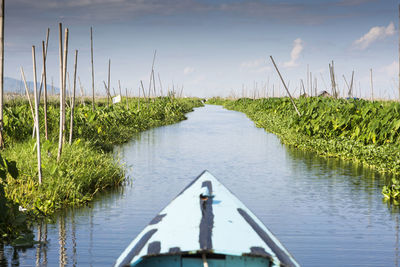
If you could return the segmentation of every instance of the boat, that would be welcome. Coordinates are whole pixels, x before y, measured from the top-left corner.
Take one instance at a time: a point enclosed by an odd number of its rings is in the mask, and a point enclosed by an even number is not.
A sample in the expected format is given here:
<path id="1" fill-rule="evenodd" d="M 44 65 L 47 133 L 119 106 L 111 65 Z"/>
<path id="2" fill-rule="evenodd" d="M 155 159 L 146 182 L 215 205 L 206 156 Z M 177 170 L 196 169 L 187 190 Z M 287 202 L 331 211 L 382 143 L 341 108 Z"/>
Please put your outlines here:
<path id="1" fill-rule="evenodd" d="M 206 267 L 229 266 L 235 267 L 244 266 L 256 267 L 269 266 L 293 267 L 300 266 L 287 250 L 259 219 L 234 195 L 208 171 L 205 171 L 195 179 L 180 193 L 157 215 L 151 221 L 123 252 L 115 263 L 116 267 L 128 266 L 143 267 L 153 266 L 180 267 L 202 266 Z"/>

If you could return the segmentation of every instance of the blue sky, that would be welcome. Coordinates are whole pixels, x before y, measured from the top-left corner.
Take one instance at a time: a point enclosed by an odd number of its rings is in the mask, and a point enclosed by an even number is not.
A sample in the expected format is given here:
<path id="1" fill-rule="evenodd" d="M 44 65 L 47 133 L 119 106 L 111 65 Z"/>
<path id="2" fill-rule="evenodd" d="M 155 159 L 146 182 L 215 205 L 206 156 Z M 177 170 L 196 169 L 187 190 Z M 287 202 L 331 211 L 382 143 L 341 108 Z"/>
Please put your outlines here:
<path id="1" fill-rule="evenodd" d="M 267 86 L 270 96 L 273 88 L 276 95 L 279 91 L 280 82 L 268 56 L 273 56 L 292 92 L 298 95 L 300 79 L 306 80 L 307 64 L 317 82 L 319 91 L 325 89 L 322 76 L 329 90 L 330 82 L 328 64 L 334 59 L 337 82 L 340 89 L 345 89 L 343 74 L 349 82 L 352 70 L 355 71 L 355 91 L 365 97 L 370 97 L 370 69 L 373 69 L 375 97 L 398 98 L 398 2 L 390 0 L 383 1 L 365 0 L 288 1 L 234 0 L 217 1 L 177 0 L 6 0 L 5 35 L 6 48 L 5 55 L 5 76 L 20 78 L 19 67 L 24 66 L 28 79 L 32 80 L 31 45 L 40 47 L 48 26 L 51 30 L 48 57 L 48 76 L 54 78 L 54 84 L 59 85 L 58 66 L 58 23 L 62 22 L 70 31 L 69 72 L 72 73 L 73 49 L 79 49 L 78 74 L 87 91 L 91 85 L 89 28 L 94 27 L 94 41 L 96 93 L 104 94 L 103 80 L 107 79 L 107 61 L 111 58 L 111 85 L 117 89 L 117 81 L 121 80 L 122 86 L 136 94 L 141 80 L 147 85 L 149 79 L 153 54 L 156 48 L 157 54 L 155 68 L 156 74 L 160 73 L 164 89 L 173 85 L 184 86 L 185 95 L 205 97 L 219 95 L 242 94 L 242 87 L 250 95 L 256 83 L 258 89 Z"/>

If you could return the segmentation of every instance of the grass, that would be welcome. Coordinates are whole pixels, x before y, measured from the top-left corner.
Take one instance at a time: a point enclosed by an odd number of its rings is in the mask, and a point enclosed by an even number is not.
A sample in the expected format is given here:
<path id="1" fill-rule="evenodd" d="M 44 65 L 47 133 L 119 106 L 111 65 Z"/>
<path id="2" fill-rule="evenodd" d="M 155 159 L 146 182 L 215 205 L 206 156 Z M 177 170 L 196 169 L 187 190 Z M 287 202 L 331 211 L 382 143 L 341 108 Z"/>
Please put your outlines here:
<path id="1" fill-rule="evenodd" d="M 41 121 L 42 184 L 38 184 L 38 177 L 36 151 L 36 142 L 32 138 L 32 129 L 33 119 L 26 101 L 21 100 L 6 104 L 5 119 L 5 138 L 7 146 L 0 154 L 11 162 L 15 161 L 19 176 L 5 174 L 0 185 L 0 210 L 3 201 L 3 207 L 9 214 L 5 220 L 0 219 L 0 240 L 11 241 L 14 237 L 12 224 L 16 221 L 22 221 L 20 229 L 26 229 L 26 222 L 19 217 L 21 213 L 17 211 L 19 205 L 27 209 L 28 223 L 38 217 L 51 215 L 58 210 L 70 206 L 75 206 L 84 204 L 92 200 L 96 194 L 102 191 L 120 186 L 125 180 L 124 167 L 113 157 L 112 150 L 114 145 L 127 142 L 133 134 L 150 128 L 174 123 L 186 119 L 185 114 L 195 107 L 202 106 L 202 102 L 198 99 L 178 99 L 170 97 L 162 97 L 148 100 L 134 98 L 129 100 L 129 109 L 122 103 L 108 107 L 103 100 L 96 104 L 96 111 L 92 111 L 91 104 L 78 105 L 75 110 L 73 136 L 72 145 L 64 144 L 62 157 L 57 163 L 58 137 L 58 124 L 59 108 L 56 102 L 50 103 L 48 112 L 49 140 L 45 141 L 43 121 Z M 69 121 L 65 132 L 69 132 Z M 67 112 L 67 122 L 70 116 Z"/>

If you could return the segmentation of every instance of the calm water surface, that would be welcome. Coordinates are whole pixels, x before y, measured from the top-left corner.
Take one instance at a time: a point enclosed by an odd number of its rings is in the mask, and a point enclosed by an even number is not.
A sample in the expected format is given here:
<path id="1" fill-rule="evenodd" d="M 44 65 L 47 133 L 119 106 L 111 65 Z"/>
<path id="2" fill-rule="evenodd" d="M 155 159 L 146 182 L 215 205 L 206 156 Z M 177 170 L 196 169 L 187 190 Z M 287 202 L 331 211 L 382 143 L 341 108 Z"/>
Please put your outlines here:
<path id="1" fill-rule="evenodd" d="M 177 124 L 146 131 L 133 138 L 131 142 L 116 149 L 116 156 L 127 165 L 130 183 L 123 189 L 102 195 L 90 206 L 64 212 L 57 217 L 56 222 L 36 226 L 35 233 L 48 241 L 47 245 L 24 250 L 16 250 L 7 246 L 0 253 L 0 266 L 110 266 L 131 241 L 163 207 L 191 181 L 205 169 L 209 170 L 244 202 L 282 242 L 303 266 L 398 266 L 399 256 L 399 215 L 382 201 L 381 188 L 385 178 L 358 166 L 331 159 L 323 159 L 313 154 L 294 150 L 280 144 L 277 137 L 257 128 L 244 114 L 225 110 L 218 106 L 207 106 L 189 114 L 187 120 Z"/>

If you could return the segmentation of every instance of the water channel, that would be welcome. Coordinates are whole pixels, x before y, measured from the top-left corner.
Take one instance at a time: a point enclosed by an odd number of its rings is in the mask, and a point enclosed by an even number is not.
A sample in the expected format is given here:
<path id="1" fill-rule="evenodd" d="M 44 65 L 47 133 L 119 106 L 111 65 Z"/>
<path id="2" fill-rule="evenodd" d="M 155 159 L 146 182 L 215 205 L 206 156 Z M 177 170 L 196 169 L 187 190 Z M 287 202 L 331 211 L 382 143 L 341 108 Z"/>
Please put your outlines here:
<path id="1" fill-rule="evenodd" d="M 399 266 L 399 213 L 382 201 L 381 189 L 385 178 L 365 168 L 337 160 L 321 158 L 312 153 L 308 153 L 289 148 L 281 144 L 276 136 L 256 127 L 244 114 L 226 110 L 219 106 L 207 106 L 188 114 L 188 120 L 172 125 L 149 130 L 134 137 L 131 142 L 115 149 L 115 156 L 126 164 L 129 182 L 123 189 L 103 194 L 88 207 L 83 207 L 62 212 L 53 223 L 43 223 L 35 228 L 36 235 L 47 240 L 47 244 L 23 250 L 6 247 L 0 253 L 4 254 L 0 266 L 111 266 L 123 250 L 159 211 L 167 204 L 193 179 L 205 169 L 209 170 L 255 213 L 289 250 L 302 266 Z"/>

